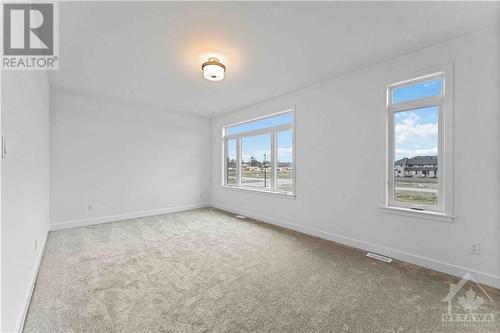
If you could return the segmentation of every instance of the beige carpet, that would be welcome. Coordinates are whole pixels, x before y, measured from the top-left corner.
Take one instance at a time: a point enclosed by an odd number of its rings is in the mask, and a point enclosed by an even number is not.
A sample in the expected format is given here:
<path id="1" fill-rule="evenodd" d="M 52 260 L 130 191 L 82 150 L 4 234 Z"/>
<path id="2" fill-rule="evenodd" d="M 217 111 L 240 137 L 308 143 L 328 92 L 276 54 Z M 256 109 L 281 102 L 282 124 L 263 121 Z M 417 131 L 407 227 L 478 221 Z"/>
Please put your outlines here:
<path id="1" fill-rule="evenodd" d="M 243 220 L 215 209 L 202 209 L 191 211 L 51 232 L 48 241 L 25 325 L 25 332 L 287 332 L 495 332 L 500 326 L 500 290 L 485 288 L 495 305 L 482 294 L 483 303 L 476 309 L 470 307 L 467 311 L 457 301 L 470 288 L 477 292 L 470 304 L 477 305 L 480 292 L 477 286 L 468 283 L 453 301 L 453 313 L 490 313 L 494 315 L 496 327 L 444 327 L 441 314 L 447 314 L 447 303 L 442 301 L 449 291 L 449 284 L 458 280 L 448 276 L 398 263 L 387 264 L 365 257 L 364 253 L 329 242 L 247 219 Z"/>

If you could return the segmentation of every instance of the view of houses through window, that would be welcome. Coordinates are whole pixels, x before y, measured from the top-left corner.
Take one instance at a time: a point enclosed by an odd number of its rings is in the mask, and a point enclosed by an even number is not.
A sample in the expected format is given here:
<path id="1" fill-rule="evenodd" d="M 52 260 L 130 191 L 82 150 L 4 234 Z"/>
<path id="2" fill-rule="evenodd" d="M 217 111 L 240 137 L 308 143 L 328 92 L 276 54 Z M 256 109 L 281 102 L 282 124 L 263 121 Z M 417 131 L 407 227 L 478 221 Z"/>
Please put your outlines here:
<path id="1" fill-rule="evenodd" d="M 443 101 L 442 76 L 390 88 L 390 97 L 389 110 L 392 114 L 391 124 L 392 130 L 391 142 L 393 170 L 389 184 L 390 196 L 389 200 L 396 205 L 420 207 L 437 207 L 440 199 L 439 186 L 440 171 L 439 166 L 439 141 L 440 135 L 439 131 L 440 111 Z"/>
<path id="2" fill-rule="evenodd" d="M 438 197 L 438 108 L 434 106 L 432 107 L 396 113 L 394 122 L 395 126 L 395 144 L 394 181 L 395 201 L 407 202 L 420 204 L 437 205 Z"/>
<path id="3" fill-rule="evenodd" d="M 293 113 L 289 111 L 272 116 L 231 126 L 225 128 L 223 137 L 225 150 L 225 185 L 258 189 L 291 194 L 293 190 Z M 238 167 L 238 160 L 242 162 Z"/>

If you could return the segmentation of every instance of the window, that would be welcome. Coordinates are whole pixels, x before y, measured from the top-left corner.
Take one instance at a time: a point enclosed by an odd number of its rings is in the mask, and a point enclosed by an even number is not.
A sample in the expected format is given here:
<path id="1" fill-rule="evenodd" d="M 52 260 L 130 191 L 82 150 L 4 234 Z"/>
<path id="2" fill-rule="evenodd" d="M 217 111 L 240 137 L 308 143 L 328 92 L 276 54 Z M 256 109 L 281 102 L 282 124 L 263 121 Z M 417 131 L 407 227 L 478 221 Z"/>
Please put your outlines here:
<path id="1" fill-rule="evenodd" d="M 294 157 L 293 144 L 294 140 L 293 127 L 294 117 L 293 110 L 288 110 L 284 112 L 250 121 L 228 126 L 223 129 L 224 167 L 223 186 L 290 195 L 294 195 Z"/>
<path id="2" fill-rule="evenodd" d="M 236 139 L 230 139 L 232 140 L 227 140 L 227 145 L 226 168 L 226 183 L 229 184 L 234 185 L 236 184 L 237 174 L 237 161 L 236 157 L 237 153 L 236 148 Z"/>
<path id="3" fill-rule="evenodd" d="M 288 192 L 292 192 L 293 172 L 293 167 L 292 163 L 293 159 L 293 146 L 292 142 L 293 138 L 293 133 L 291 129 L 290 130 L 282 131 L 277 133 L 277 166 L 276 170 L 277 180 L 277 189 L 283 191 Z"/>
<path id="4" fill-rule="evenodd" d="M 387 206 L 392 207 L 446 214 L 450 214 L 451 204 L 450 182 L 451 172 L 450 164 L 451 144 L 451 137 L 449 133 L 445 136 L 444 129 L 449 127 L 451 102 L 447 92 L 452 90 L 446 89 L 447 71 L 442 71 L 434 74 L 390 85 L 387 90 L 388 126 L 388 157 Z"/>
<path id="5" fill-rule="evenodd" d="M 271 158 L 271 146 L 272 134 L 262 134 L 264 135 L 248 136 L 241 136 L 241 143 L 242 150 L 241 159 L 241 185 L 252 187 L 268 189 L 271 189 L 270 165 L 269 161 Z"/>

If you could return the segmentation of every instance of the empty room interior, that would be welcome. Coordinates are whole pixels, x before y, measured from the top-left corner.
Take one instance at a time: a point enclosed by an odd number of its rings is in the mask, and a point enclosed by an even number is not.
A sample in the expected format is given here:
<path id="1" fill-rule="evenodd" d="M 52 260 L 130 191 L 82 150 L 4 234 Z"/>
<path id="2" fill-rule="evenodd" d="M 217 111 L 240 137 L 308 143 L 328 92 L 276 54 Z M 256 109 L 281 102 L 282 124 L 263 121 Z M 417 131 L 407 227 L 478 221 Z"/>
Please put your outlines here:
<path id="1" fill-rule="evenodd" d="M 1 332 L 416 332 L 500 332 L 500 2 L 253 2 L 73 1 L 24 3 L 3 1 L 3 44 L 1 82 Z"/>

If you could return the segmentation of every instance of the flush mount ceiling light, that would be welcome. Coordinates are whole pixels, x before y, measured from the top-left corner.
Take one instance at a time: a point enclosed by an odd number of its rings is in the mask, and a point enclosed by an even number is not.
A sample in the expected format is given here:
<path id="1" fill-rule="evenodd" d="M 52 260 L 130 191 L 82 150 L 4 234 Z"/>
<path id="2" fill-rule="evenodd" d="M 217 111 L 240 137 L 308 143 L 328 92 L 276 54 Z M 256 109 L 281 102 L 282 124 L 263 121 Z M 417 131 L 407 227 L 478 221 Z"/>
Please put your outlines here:
<path id="1" fill-rule="evenodd" d="M 211 81 L 219 81 L 223 79 L 224 79 L 224 75 L 226 70 L 226 67 L 220 62 L 218 58 L 216 58 L 210 57 L 207 62 L 203 63 L 201 68 L 202 68 L 204 74 L 204 78 Z"/>

